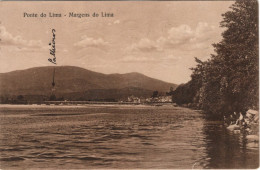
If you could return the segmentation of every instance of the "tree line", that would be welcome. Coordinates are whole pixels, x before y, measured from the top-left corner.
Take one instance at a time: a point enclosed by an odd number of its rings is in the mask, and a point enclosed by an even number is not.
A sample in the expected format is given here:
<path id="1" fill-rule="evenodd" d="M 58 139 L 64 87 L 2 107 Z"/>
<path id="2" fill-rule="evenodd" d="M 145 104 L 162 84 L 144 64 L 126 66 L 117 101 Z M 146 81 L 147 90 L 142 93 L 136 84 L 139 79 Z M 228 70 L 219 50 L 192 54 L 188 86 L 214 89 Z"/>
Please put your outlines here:
<path id="1" fill-rule="evenodd" d="M 203 110 L 207 113 L 217 115 L 229 114 L 235 112 L 244 112 L 249 108 L 258 110 L 259 106 L 259 58 L 258 54 L 259 48 L 258 43 L 258 4 L 256 0 L 237 0 L 230 8 L 231 10 L 223 14 L 222 13 L 223 19 L 219 26 L 226 28 L 222 35 L 222 39 L 219 43 L 213 44 L 215 52 L 207 61 L 202 61 L 197 58 L 195 58 L 197 65 L 192 70 L 191 80 L 188 83 L 180 85 L 173 93 L 173 102 L 180 104 L 189 104 L 194 107 Z"/>

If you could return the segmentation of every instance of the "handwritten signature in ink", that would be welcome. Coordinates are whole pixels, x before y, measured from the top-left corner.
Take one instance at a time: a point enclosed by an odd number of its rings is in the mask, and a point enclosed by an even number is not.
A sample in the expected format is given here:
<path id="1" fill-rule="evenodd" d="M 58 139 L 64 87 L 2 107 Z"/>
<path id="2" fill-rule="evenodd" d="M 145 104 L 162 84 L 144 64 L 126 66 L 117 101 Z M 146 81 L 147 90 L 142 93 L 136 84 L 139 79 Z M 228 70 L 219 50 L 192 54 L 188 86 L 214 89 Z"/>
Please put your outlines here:
<path id="1" fill-rule="evenodd" d="M 56 62 L 56 58 L 55 54 L 56 50 L 55 45 L 55 37 L 56 33 L 55 35 L 56 30 L 54 29 L 52 29 L 52 33 L 53 35 L 51 43 L 48 44 L 51 46 L 51 49 L 48 50 L 50 50 L 50 54 L 54 57 L 52 59 L 50 58 L 49 57 L 48 61 L 54 64 L 58 64 Z"/>

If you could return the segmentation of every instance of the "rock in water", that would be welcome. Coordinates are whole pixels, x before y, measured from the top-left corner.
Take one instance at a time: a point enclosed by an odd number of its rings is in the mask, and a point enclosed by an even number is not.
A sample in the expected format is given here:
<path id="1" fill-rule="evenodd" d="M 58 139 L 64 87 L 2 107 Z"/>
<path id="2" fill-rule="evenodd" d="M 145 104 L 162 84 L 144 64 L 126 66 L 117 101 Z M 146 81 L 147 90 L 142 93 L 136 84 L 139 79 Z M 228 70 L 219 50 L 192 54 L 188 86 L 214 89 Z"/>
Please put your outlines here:
<path id="1" fill-rule="evenodd" d="M 240 133 L 240 130 L 234 130 L 234 132 L 235 134 Z"/>
<path id="2" fill-rule="evenodd" d="M 250 135 L 246 136 L 246 139 L 250 142 L 258 142 L 259 140 L 259 136 L 255 135 Z"/>
<path id="3" fill-rule="evenodd" d="M 233 124 L 229 126 L 228 125 L 227 129 L 232 130 L 239 130 L 240 129 L 239 125 Z"/>
<path id="4" fill-rule="evenodd" d="M 258 116 L 259 115 L 258 111 L 250 109 L 246 112 L 246 116 L 249 118 L 253 117 L 254 116 Z"/>
<path id="5" fill-rule="evenodd" d="M 258 111 L 250 109 L 245 113 L 256 115 L 257 113 L 258 115 Z"/>

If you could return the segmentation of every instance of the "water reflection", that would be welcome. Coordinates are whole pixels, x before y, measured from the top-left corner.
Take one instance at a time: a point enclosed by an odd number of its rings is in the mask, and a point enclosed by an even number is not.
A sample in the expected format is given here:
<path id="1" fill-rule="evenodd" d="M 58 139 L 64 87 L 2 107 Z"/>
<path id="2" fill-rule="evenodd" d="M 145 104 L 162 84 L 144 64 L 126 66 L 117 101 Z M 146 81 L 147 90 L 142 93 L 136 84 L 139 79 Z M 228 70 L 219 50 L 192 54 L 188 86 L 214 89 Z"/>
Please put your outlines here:
<path id="1" fill-rule="evenodd" d="M 1 168 L 15 168 L 17 167 L 25 169 L 30 168 L 81 168 L 184 168 L 188 169 L 195 168 L 255 168 L 258 164 L 258 146 L 249 148 L 249 145 L 243 134 L 235 134 L 228 131 L 221 126 L 221 122 L 216 122 L 208 120 L 201 114 L 192 110 L 170 106 L 155 107 L 149 106 L 93 106 L 69 107 L 65 106 L 59 107 L 40 107 L 24 106 L 19 108 L 13 107 L 6 108 L 2 106 L 0 114 L 0 162 Z"/>
<path id="2" fill-rule="evenodd" d="M 247 141 L 245 132 L 237 132 L 231 131 L 225 128 L 220 121 L 214 121 L 206 120 L 204 124 L 203 130 L 206 138 L 206 144 L 208 157 L 210 158 L 206 167 L 207 168 L 217 168 L 226 169 L 233 168 L 231 169 L 238 168 L 247 168 L 254 169 L 258 167 L 259 165 L 258 143 L 250 143 Z"/>

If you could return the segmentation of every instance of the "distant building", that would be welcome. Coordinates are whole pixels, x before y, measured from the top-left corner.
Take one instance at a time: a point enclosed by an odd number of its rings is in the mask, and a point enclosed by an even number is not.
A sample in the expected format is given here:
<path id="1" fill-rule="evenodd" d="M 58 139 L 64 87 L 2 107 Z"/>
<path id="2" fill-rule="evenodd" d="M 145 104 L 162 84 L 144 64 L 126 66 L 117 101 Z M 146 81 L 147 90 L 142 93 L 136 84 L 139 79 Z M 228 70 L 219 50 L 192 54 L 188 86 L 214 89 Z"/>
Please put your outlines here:
<path id="1" fill-rule="evenodd" d="M 138 103 L 145 103 L 160 102 L 165 103 L 172 102 L 172 96 L 166 96 L 150 97 L 151 98 L 136 97 L 132 95 L 133 96 L 129 96 L 127 99 L 127 102 Z"/>
<path id="2" fill-rule="evenodd" d="M 160 96 L 159 98 L 159 102 L 172 102 L 172 97 L 170 96 Z"/>
<path id="3" fill-rule="evenodd" d="M 128 97 L 128 100 L 126 101 L 136 103 L 141 103 L 141 102 L 140 98 L 136 97 L 132 95 L 133 96 Z"/>
<path id="4" fill-rule="evenodd" d="M 160 96 L 158 97 L 148 98 L 147 97 L 146 102 L 163 102 L 161 103 L 168 102 L 172 102 L 172 97 L 170 96 Z"/>
<path id="5" fill-rule="evenodd" d="M 148 102 L 152 102 L 152 98 L 146 98 L 146 100 L 144 101 Z"/>

